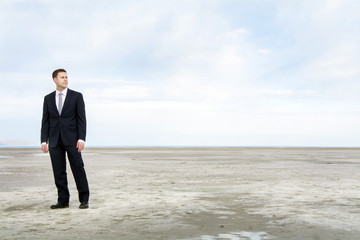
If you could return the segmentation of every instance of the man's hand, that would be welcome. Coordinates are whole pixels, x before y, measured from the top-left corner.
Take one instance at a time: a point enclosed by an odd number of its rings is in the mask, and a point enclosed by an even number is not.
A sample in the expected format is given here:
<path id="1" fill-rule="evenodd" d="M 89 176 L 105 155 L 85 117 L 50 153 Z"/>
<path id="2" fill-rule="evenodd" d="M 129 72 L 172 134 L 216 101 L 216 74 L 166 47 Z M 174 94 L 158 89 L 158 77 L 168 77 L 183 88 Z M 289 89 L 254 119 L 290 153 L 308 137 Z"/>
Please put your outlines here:
<path id="1" fill-rule="evenodd" d="M 79 153 L 80 152 L 84 149 L 85 144 L 83 143 L 85 142 L 79 141 L 78 140 L 76 148 L 77 148 Z"/>
<path id="2" fill-rule="evenodd" d="M 43 153 L 47 153 L 48 151 L 48 149 L 47 144 L 42 144 L 41 148 L 43 152 Z"/>

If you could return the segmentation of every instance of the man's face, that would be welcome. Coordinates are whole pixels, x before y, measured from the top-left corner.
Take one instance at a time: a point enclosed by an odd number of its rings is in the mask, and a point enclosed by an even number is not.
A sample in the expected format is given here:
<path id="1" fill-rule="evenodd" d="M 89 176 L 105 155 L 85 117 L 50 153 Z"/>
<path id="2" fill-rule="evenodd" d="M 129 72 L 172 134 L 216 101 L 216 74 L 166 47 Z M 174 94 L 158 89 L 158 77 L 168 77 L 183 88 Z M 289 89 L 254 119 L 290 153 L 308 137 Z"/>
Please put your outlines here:
<path id="1" fill-rule="evenodd" d="M 66 72 L 59 72 L 56 78 L 54 78 L 54 81 L 56 85 L 57 89 L 61 89 L 61 90 L 65 89 L 68 85 L 68 81 L 67 74 Z"/>

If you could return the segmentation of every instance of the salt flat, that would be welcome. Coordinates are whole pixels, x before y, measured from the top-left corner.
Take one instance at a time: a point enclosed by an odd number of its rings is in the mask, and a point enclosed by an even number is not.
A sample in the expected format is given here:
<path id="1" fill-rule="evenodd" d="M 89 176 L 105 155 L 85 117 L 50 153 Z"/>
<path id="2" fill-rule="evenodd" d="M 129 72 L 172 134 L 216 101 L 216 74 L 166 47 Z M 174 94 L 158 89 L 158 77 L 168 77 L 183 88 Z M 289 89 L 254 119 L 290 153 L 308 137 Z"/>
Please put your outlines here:
<path id="1" fill-rule="evenodd" d="M 78 209 L 77 193 L 71 172 L 68 172 L 69 184 L 72 196 L 69 209 L 50 210 L 50 205 L 55 203 L 57 198 L 48 154 L 42 154 L 40 149 L 0 149 L 0 239 L 195 239 L 340 239 L 345 240 L 360 239 L 360 149 L 320 148 L 131 148 L 103 149 L 89 148 L 84 150 L 83 154 L 91 192 L 89 209 L 84 210 Z"/>

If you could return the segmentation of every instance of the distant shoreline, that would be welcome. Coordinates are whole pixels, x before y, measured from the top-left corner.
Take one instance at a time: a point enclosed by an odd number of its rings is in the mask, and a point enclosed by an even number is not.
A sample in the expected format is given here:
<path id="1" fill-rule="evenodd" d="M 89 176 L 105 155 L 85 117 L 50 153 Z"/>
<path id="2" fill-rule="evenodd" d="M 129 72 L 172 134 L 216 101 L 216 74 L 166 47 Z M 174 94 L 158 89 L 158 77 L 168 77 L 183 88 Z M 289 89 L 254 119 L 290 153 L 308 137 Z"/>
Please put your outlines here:
<path id="1" fill-rule="evenodd" d="M 173 148 L 177 149 L 182 148 L 231 148 L 242 148 L 246 149 L 250 148 L 259 149 L 360 149 L 360 146 L 344 147 L 346 146 L 87 146 L 87 149 L 136 149 L 147 148 L 151 149 L 162 148 Z M 14 146 L 0 145 L 0 149 L 36 149 L 41 147 L 39 146 Z"/>

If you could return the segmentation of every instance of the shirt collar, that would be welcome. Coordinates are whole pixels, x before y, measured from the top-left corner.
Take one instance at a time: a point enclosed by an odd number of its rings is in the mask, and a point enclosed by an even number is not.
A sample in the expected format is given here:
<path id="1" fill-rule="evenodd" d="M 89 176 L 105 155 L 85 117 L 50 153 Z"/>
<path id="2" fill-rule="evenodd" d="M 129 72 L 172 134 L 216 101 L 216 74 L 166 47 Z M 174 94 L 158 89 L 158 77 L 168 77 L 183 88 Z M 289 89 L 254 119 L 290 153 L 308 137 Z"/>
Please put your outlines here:
<path id="1" fill-rule="evenodd" d="M 68 89 L 69 88 L 65 88 L 61 93 L 62 93 L 64 97 L 66 97 Z M 56 96 L 58 96 L 60 92 L 57 90 L 56 91 Z"/>

